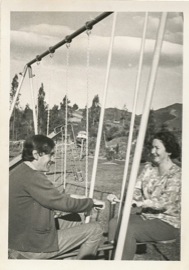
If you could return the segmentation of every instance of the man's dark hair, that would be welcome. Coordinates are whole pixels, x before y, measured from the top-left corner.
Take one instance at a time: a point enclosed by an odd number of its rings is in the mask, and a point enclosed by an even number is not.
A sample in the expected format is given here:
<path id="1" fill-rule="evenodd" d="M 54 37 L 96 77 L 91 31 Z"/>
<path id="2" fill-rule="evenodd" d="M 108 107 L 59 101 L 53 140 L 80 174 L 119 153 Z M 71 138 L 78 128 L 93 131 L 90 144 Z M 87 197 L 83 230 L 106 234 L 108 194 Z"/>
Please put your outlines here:
<path id="1" fill-rule="evenodd" d="M 35 150 L 40 154 L 44 153 L 45 154 L 49 154 L 54 147 L 55 145 L 54 141 L 46 136 L 42 135 L 35 135 L 25 140 L 22 153 L 22 160 L 25 161 L 33 161 L 34 159 L 33 154 L 33 150 Z"/>
<path id="2" fill-rule="evenodd" d="M 163 144 L 164 145 L 167 152 L 171 154 L 170 156 L 172 159 L 176 158 L 180 156 L 181 151 L 179 143 L 178 143 L 176 138 L 173 133 L 172 133 L 169 131 L 162 131 L 157 133 L 153 136 L 152 140 L 155 139 L 161 140 Z"/>

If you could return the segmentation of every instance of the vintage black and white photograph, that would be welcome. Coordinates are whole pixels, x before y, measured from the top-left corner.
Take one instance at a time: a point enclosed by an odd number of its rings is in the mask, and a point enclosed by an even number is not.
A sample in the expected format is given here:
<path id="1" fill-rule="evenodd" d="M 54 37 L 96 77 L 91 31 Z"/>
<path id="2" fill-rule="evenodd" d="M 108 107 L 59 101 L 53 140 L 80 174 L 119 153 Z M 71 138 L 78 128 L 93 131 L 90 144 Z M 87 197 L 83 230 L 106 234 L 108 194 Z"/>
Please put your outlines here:
<path id="1" fill-rule="evenodd" d="M 1 29 L 2 44 L 7 37 L 8 43 L 7 66 L 9 71 L 6 90 L 7 112 L 7 172 L 7 231 L 6 257 L 8 262 L 6 270 L 14 262 L 21 264 L 30 260 L 37 262 L 41 260 L 60 261 L 67 263 L 84 260 L 99 261 L 103 264 L 107 261 L 124 261 L 124 268 L 129 261 L 142 262 L 176 262 L 178 267 L 182 261 L 183 227 L 181 222 L 186 218 L 182 215 L 183 172 L 183 151 L 184 123 L 183 119 L 184 89 L 184 34 L 188 13 L 182 8 L 172 8 L 171 4 L 166 8 L 140 8 L 135 1 L 136 8 L 118 7 L 114 4 L 95 8 L 88 4 L 88 8 L 79 8 L 61 5 L 61 9 L 49 7 L 43 8 L 18 7 L 9 11 L 8 32 Z M 1 25 L 5 20 L 5 16 L 1 15 Z"/>

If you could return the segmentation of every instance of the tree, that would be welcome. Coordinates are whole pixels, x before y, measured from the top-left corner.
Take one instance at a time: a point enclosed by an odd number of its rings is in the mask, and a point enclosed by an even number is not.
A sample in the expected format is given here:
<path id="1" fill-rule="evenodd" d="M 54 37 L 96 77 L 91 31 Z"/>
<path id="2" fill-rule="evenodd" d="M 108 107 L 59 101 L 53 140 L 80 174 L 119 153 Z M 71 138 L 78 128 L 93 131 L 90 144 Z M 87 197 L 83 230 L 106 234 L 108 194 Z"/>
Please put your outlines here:
<path id="1" fill-rule="evenodd" d="M 44 86 L 42 82 L 41 85 L 39 89 L 38 96 L 38 133 L 41 134 L 46 134 L 47 122 L 47 106 L 45 100 L 45 95 Z"/>
<path id="2" fill-rule="evenodd" d="M 74 112 L 75 111 L 79 109 L 79 106 L 75 103 L 72 108 Z"/>
<path id="3" fill-rule="evenodd" d="M 13 141 L 14 140 L 18 138 L 18 134 L 19 125 L 21 124 L 20 117 L 21 116 L 19 108 L 20 96 L 20 94 L 18 94 L 17 98 L 12 115 L 10 121 L 10 139 L 11 137 Z M 19 84 L 18 81 L 18 76 L 16 73 L 13 79 L 11 84 L 10 97 L 10 107 L 12 103 L 16 94 L 17 89 Z M 16 126 L 16 130 L 15 128 Z"/>
<path id="4" fill-rule="evenodd" d="M 109 130 L 106 131 L 106 137 L 108 141 L 109 141 L 116 137 L 116 135 L 115 135 L 119 130 L 120 129 L 116 126 L 112 126 Z"/>
<path id="5" fill-rule="evenodd" d="M 21 139 L 24 139 L 30 135 L 34 134 L 33 125 L 33 114 L 32 110 L 29 105 L 30 104 L 26 104 L 25 108 L 22 114 L 22 135 Z"/>
<path id="6" fill-rule="evenodd" d="M 65 122 L 66 112 L 66 105 L 67 107 L 67 116 L 69 119 L 72 115 L 72 108 L 69 104 L 71 103 L 67 96 L 65 95 L 61 103 L 60 104 L 60 113 L 62 120 L 63 124 Z"/>
<path id="7" fill-rule="evenodd" d="M 169 126 L 168 123 L 164 122 L 161 126 L 161 130 L 164 131 L 165 131 L 169 130 Z"/>
<path id="8" fill-rule="evenodd" d="M 120 120 L 122 121 L 122 125 L 125 126 L 127 117 L 128 110 L 126 106 L 126 105 L 125 103 L 121 112 L 121 115 Z"/>
<path id="9" fill-rule="evenodd" d="M 114 121 L 117 121 L 115 122 L 119 121 L 119 113 L 117 107 L 114 107 Z"/>
<path id="10" fill-rule="evenodd" d="M 50 119 L 49 123 L 50 122 L 49 130 L 51 133 L 54 129 L 55 128 L 63 124 L 62 123 L 62 122 L 60 118 L 60 112 L 58 106 L 59 105 L 54 105 L 52 109 L 51 108 Z"/>
<path id="11" fill-rule="evenodd" d="M 19 84 L 18 81 L 18 76 L 16 73 L 13 79 L 11 84 L 10 99 L 10 105 L 11 105 L 13 101 L 16 94 L 17 89 Z M 15 106 L 17 107 L 19 106 L 19 102 L 20 94 L 18 94 Z"/>
<path id="12" fill-rule="evenodd" d="M 100 107 L 99 96 L 97 95 L 95 95 L 92 102 L 92 105 L 90 109 L 89 122 L 89 126 L 92 127 L 90 126 L 95 126 L 97 125 L 99 121 L 101 108 Z"/>
<path id="13" fill-rule="evenodd" d="M 87 112 L 87 108 L 85 105 L 85 107 L 82 111 L 82 115 L 81 126 L 80 124 L 81 128 L 82 129 L 86 129 L 86 120 Z"/>

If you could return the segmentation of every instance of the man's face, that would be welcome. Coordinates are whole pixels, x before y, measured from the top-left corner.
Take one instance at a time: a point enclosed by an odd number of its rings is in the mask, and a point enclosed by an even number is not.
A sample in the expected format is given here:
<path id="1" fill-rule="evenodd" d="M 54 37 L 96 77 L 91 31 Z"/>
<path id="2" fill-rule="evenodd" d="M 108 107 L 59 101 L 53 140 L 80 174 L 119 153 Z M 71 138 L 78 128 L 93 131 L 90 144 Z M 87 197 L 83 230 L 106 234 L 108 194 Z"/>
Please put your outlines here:
<path id="1" fill-rule="evenodd" d="M 51 153 L 47 154 L 43 153 L 40 155 L 39 156 L 39 157 L 37 161 L 37 169 L 38 171 L 47 172 L 50 170 L 50 166 L 54 163 L 54 149 L 52 149 Z"/>

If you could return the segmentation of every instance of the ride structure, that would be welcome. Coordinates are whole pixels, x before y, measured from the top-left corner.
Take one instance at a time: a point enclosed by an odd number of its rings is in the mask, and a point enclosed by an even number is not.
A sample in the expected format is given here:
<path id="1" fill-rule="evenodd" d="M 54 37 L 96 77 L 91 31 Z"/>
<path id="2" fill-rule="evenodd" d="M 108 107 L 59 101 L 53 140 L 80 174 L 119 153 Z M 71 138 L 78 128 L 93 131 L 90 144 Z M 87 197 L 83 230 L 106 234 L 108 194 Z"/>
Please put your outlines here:
<path id="1" fill-rule="evenodd" d="M 149 114 L 154 88 L 161 51 L 167 16 L 167 12 L 163 12 L 161 17 L 159 27 L 150 74 L 148 84 L 145 101 L 144 108 L 134 155 L 134 158 L 128 183 L 127 192 L 126 189 L 126 180 L 128 177 L 128 167 L 131 147 L 136 105 L 141 76 L 142 65 L 144 52 L 145 40 L 148 16 L 148 13 L 145 14 L 144 27 L 141 45 L 137 79 L 136 81 L 134 102 L 128 143 L 128 147 L 125 160 L 125 165 L 122 186 L 120 204 L 118 214 L 118 236 L 117 245 L 109 243 L 99 248 L 99 252 L 108 252 L 107 259 L 121 260 L 122 258 L 124 243 L 126 235 L 131 204 L 135 181 L 137 177 L 142 151 Z M 114 41 L 117 12 L 104 12 L 93 20 L 88 22 L 82 27 L 55 45 L 49 48 L 49 49 L 26 64 L 22 73 L 22 78 L 20 82 L 13 102 L 10 111 L 10 117 L 11 117 L 17 98 L 27 71 L 28 71 L 32 92 L 33 90 L 33 85 L 32 81 L 33 75 L 31 66 L 35 63 L 40 61 L 47 55 L 55 52 L 60 46 L 66 45 L 69 50 L 69 45 L 74 38 L 85 31 L 90 31 L 94 25 L 113 13 L 113 23 L 108 56 L 107 65 L 107 69 L 104 88 L 104 92 L 99 123 L 93 166 L 91 179 L 90 183 L 90 187 L 88 187 L 88 181 L 85 187 L 85 194 L 91 198 L 93 198 L 95 190 L 95 183 L 100 146 L 102 134 L 104 115 L 109 79 Z M 64 145 L 59 144 L 60 149 L 59 152 L 59 156 L 62 156 L 65 162 L 67 158 L 66 154 L 68 149 L 68 136 L 67 129 L 68 123 L 66 119 L 65 124 L 65 128 L 61 128 L 60 131 L 54 130 L 51 134 L 47 135 L 54 140 L 60 133 L 63 141 L 64 141 Z M 33 97 L 33 108 L 34 126 L 35 134 L 38 133 L 36 117 L 35 103 Z M 57 186 L 64 186 L 64 191 L 68 184 L 66 181 L 66 163 L 64 163 L 64 178 Z M 9 170 L 11 170 L 21 162 L 21 156 L 10 162 Z M 86 124 L 87 129 L 86 132 L 86 159 L 88 156 L 88 124 Z M 65 254 L 65 258 L 68 257 L 74 256 L 78 253 L 76 252 Z M 87 59 L 87 65 L 89 68 L 89 53 Z M 87 216 L 86 223 L 90 221 L 90 216 Z M 88 175 L 88 169 L 86 165 L 86 175 Z M 76 154 L 71 149 L 73 156 Z M 68 55 L 67 53 L 67 64 L 68 62 Z M 67 106 L 67 97 L 66 99 L 66 108 Z M 83 180 L 83 174 L 81 178 L 77 177 Z M 103 198 L 103 194 L 101 194 L 101 199 Z M 87 109 L 87 116 L 88 114 L 88 107 Z M 72 147 L 75 142 L 73 142 Z M 114 251 L 112 256 L 112 251 Z"/>

